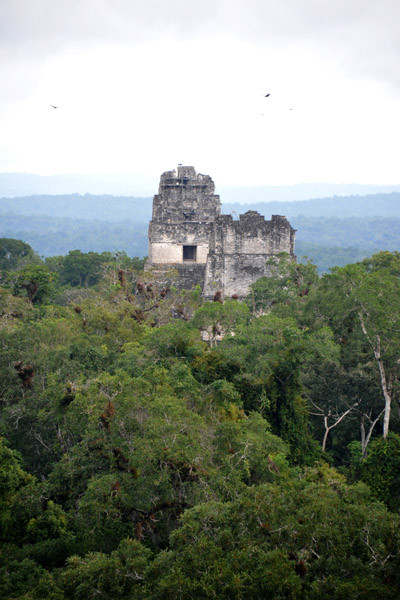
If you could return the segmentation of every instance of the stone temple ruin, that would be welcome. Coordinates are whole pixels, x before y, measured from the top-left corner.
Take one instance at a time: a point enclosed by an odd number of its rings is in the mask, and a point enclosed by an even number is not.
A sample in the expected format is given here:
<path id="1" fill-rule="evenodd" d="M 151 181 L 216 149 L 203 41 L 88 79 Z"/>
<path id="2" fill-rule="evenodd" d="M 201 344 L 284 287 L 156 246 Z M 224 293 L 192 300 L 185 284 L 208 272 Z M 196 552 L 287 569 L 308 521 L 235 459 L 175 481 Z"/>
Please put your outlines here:
<path id="1" fill-rule="evenodd" d="M 152 219 L 149 225 L 149 253 L 145 269 L 160 275 L 174 269 L 177 273 L 177 287 L 189 289 L 198 284 L 202 287 L 204 297 L 211 300 L 218 291 L 225 297 L 243 298 L 248 294 L 249 286 L 261 277 L 271 275 L 265 261 L 283 251 L 294 257 L 295 231 L 284 216 L 273 215 L 270 222 L 256 211 L 248 211 L 236 220 L 230 215 L 220 215 L 220 197 L 214 194 L 215 186 L 210 176 L 196 173 L 193 166 L 178 166 L 176 170 L 164 172 L 161 176 L 158 194 L 154 196 L 153 203 Z"/>

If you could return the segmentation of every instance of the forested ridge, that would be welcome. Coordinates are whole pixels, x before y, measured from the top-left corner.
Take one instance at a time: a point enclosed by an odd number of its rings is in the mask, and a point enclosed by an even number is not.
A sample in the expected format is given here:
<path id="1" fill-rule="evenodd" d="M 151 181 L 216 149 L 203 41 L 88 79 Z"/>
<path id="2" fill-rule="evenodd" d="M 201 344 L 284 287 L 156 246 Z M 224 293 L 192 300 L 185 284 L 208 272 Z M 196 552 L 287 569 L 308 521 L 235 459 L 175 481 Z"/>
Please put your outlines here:
<path id="1" fill-rule="evenodd" d="M 42 600 L 119 599 L 328 599 L 398 600 L 400 585 L 400 417 L 399 412 L 400 336 L 400 252 L 383 252 L 320 276 L 312 263 L 296 264 L 285 254 L 270 260 L 274 277 L 257 280 L 244 303 L 233 299 L 204 302 L 200 289 L 180 291 L 175 288 L 173 271 L 160 282 L 142 270 L 143 261 L 123 253 L 74 251 L 42 260 L 25 241 L 0 239 L 0 413 L 0 594 L 3 599 Z"/>
<path id="2" fill-rule="evenodd" d="M 32 246 L 40 256 L 48 257 L 68 253 L 69 250 L 78 248 L 84 252 L 110 252 L 123 250 L 130 256 L 146 256 L 148 249 L 147 233 L 151 212 L 151 199 L 119 196 L 85 194 L 53 195 L 0 198 L 0 237 L 22 239 Z M 296 251 L 299 261 L 304 261 L 303 256 L 311 258 L 322 274 L 334 266 L 341 266 L 361 260 L 377 252 L 386 250 L 393 251 L 400 247 L 400 193 L 372 194 L 364 196 L 333 197 L 292 202 L 222 203 L 222 212 L 237 217 L 248 210 L 256 210 L 270 220 L 272 214 L 285 215 L 296 230 Z"/>

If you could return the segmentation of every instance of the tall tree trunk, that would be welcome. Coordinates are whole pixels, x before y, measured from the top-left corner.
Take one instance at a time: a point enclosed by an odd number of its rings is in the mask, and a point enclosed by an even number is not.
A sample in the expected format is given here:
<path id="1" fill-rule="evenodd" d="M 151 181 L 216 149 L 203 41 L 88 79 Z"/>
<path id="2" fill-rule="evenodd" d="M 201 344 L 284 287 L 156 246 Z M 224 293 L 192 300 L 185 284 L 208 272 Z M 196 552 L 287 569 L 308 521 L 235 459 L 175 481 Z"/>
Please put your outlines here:
<path id="1" fill-rule="evenodd" d="M 382 379 L 382 387 L 385 400 L 384 418 L 383 429 L 383 436 L 385 440 L 389 431 L 389 427 L 391 408 L 391 397 L 387 390 L 386 383 L 384 376 L 383 366 L 382 369 L 383 375 L 381 375 Z M 381 369 L 381 362 L 380 367 Z"/>
<path id="2" fill-rule="evenodd" d="M 327 426 L 327 416 L 324 416 L 324 421 L 325 431 L 322 443 L 322 452 L 325 452 L 326 450 L 326 445 L 329 432 L 331 428 Z"/>
<path id="3" fill-rule="evenodd" d="M 337 418 L 332 425 L 328 426 L 328 417 L 332 417 L 331 410 L 329 410 L 327 415 L 325 415 L 322 409 L 314 403 L 312 404 L 321 412 L 317 413 L 309 413 L 316 416 L 322 416 L 324 420 L 325 433 L 324 434 L 322 444 L 322 452 L 326 452 L 326 445 L 328 437 L 330 431 L 340 423 L 345 417 L 348 414 L 356 407 L 358 406 L 359 402 L 356 403 L 341 415 L 332 418 Z"/>
<path id="4" fill-rule="evenodd" d="M 380 337 L 377 333 L 376 338 L 376 343 L 373 342 L 366 329 L 362 314 L 359 312 L 359 317 L 362 330 L 372 347 L 375 358 L 377 362 L 380 374 L 381 386 L 385 402 L 383 428 L 383 438 L 386 439 L 389 431 L 390 416 L 391 410 L 391 395 L 389 391 L 384 366 L 381 357 L 381 344 Z"/>
<path id="5" fill-rule="evenodd" d="M 363 414 L 361 418 L 361 436 L 362 456 L 363 460 L 367 458 L 367 447 L 369 443 L 373 430 L 376 424 L 384 412 L 385 409 L 383 409 L 373 422 L 367 414 Z M 365 420 L 366 416 L 370 422 L 370 427 L 366 436 L 365 429 Z"/>
<path id="6" fill-rule="evenodd" d="M 377 343 L 374 349 L 374 354 L 378 364 L 380 375 L 381 381 L 381 385 L 385 401 L 384 415 L 383 430 L 383 438 L 386 439 L 389 431 L 389 427 L 391 408 L 391 396 L 388 389 L 387 383 L 386 376 L 383 363 L 381 360 L 380 349 L 380 338 L 377 334 L 376 339 Z"/>

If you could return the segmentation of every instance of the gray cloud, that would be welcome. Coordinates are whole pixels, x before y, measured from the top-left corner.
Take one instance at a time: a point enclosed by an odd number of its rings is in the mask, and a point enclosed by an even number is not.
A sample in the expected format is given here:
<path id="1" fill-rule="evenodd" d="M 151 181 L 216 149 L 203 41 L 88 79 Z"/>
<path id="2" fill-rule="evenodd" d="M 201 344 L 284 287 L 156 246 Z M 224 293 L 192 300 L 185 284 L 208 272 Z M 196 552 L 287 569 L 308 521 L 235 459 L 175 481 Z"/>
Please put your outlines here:
<path id="1" fill-rule="evenodd" d="M 233 10 L 229 18 L 229 25 L 235 33 L 249 40 L 280 42 L 294 47 L 299 44 L 305 45 L 326 59 L 339 63 L 342 69 L 356 76 L 372 76 L 400 85 L 400 73 L 398 66 L 400 55 L 400 37 L 398 33 L 398 24 L 400 20 L 400 3 L 395 0 L 331 0 L 290 0 L 283 2 L 271 0 L 249 0 L 245 4 L 241 2 L 232 3 Z"/>
<path id="2" fill-rule="evenodd" d="M 225 34 L 240 40 L 261 44 L 304 45 L 328 60 L 338 62 L 342 69 L 358 76 L 372 76 L 400 85 L 400 72 L 398 65 L 400 50 L 400 37 L 397 32 L 400 19 L 400 3 L 396 0 L 257 0 L 145 0 L 35 0 L 2 0 L 0 7 L 0 57 L 18 61 L 23 57 L 50 54 L 78 44 L 136 43 L 140 41 L 157 39 L 164 36 L 182 40 L 205 34 L 216 35 Z"/>
<path id="3" fill-rule="evenodd" d="M 3 48 L 30 47 L 35 53 L 50 51 L 66 43 L 81 42 L 135 42 L 142 39 L 150 39 L 165 35 L 186 37 L 205 30 L 216 19 L 219 3 L 212 0 L 192 1 L 176 0 L 107 0 L 50 0 L 2 0 L 0 7 L 0 44 Z"/>

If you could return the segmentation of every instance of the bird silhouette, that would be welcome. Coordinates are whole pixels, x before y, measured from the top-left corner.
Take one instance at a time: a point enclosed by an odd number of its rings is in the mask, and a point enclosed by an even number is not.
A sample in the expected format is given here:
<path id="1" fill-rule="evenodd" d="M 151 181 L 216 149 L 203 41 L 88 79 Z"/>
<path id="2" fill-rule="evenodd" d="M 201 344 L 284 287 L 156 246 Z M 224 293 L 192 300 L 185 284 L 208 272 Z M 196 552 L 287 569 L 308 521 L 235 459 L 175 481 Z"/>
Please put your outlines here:
<path id="1" fill-rule="evenodd" d="M 263 96 L 266 98 L 270 96 L 270 93 L 267 94 Z"/>
<path id="2" fill-rule="evenodd" d="M 49 105 L 55 109 L 59 108 L 57 107 L 59 106 L 55 106 L 51 104 Z"/>

